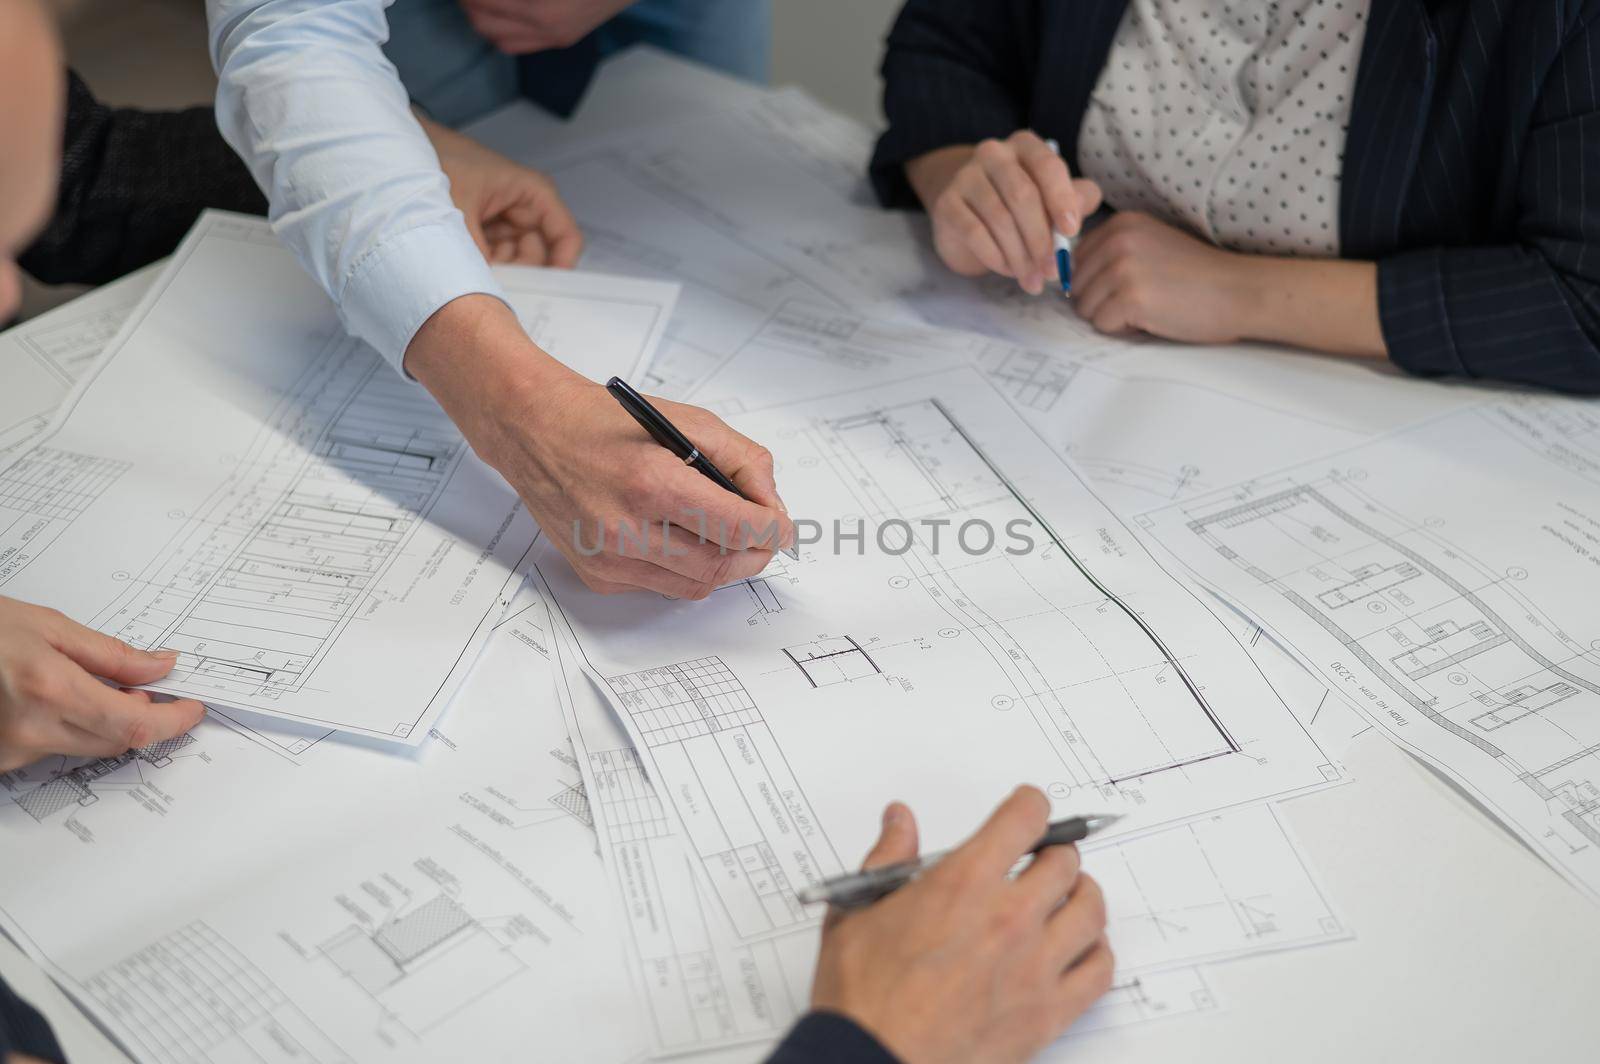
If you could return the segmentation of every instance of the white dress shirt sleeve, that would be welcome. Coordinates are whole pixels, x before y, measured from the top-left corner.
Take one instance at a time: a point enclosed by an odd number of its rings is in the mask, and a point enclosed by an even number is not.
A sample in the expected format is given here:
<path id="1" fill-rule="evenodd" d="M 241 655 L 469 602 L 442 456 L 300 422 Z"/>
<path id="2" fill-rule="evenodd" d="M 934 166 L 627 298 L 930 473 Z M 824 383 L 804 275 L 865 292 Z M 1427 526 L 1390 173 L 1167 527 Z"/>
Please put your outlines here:
<path id="1" fill-rule="evenodd" d="M 398 368 L 414 334 L 437 309 L 463 294 L 484 293 L 500 297 L 500 290 L 453 203 L 435 152 L 410 109 L 408 97 L 381 48 L 387 37 L 387 0 L 207 0 L 210 51 L 219 79 L 216 113 L 221 133 L 243 158 L 268 197 L 273 229 L 334 301 L 348 332 L 369 342 Z"/>

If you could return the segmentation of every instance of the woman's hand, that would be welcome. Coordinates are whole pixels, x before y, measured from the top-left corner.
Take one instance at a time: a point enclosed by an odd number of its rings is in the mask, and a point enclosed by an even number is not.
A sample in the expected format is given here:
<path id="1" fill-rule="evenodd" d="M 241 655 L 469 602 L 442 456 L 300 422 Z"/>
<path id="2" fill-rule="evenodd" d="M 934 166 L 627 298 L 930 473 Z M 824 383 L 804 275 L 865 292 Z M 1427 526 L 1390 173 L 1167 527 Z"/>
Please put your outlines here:
<path id="1" fill-rule="evenodd" d="M 1048 278 L 1055 277 L 1053 231 L 1073 237 L 1102 201 L 1099 187 L 1091 180 L 1073 178 L 1065 162 L 1042 139 L 1024 129 L 1003 140 L 987 140 L 975 146 L 956 146 L 928 153 L 906 164 L 907 177 L 932 218 L 935 246 L 942 260 L 956 273 L 969 277 L 991 272 L 1015 279 L 1027 293 L 1041 294 Z"/>
<path id="2" fill-rule="evenodd" d="M 1326 352 L 1366 357 L 1385 357 L 1387 350 L 1378 315 L 1376 268 L 1371 262 L 1271 257 L 1225 251 L 1145 213 L 1119 212 L 1084 235 L 1073 254 L 1072 297 L 1080 315 L 1099 331 L 1113 335 L 1138 332 L 1180 342 L 1211 344 L 1255 340 L 1287 344 Z"/>
<path id="3" fill-rule="evenodd" d="M 95 678 L 99 676 L 121 685 L 149 684 L 170 672 L 176 660 L 176 652 L 148 653 L 74 622 L 55 611 L 0 597 L 0 771 L 16 768 L 50 754 L 107 757 L 182 734 L 200 722 L 206 708 L 195 700 L 156 702 L 143 692 L 119 690 Z"/>
<path id="4" fill-rule="evenodd" d="M 486 147 L 471 138 L 418 115 L 419 121 L 433 146 L 449 182 L 453 202 L 463 213 L 469 231 L 488 262 L 568 268 L 576 266 L 583 247 L 581 232 L 550 179 Z"/>
<path id="5" fill-rule="evenodd" d="M 1111 986 L 1113 958 L 1104 936 L 1106 912 L 1099 886 L 1080 870 L 1076 846 L 1048 847 L 1013 879 L 1007 873 L 1044 833 L 1051 804 L 1040 791 L 1023 786 L 1002 805 L 974 837 L 906 887 L 860 911 L 831 913 L 825 923 L 811 1006 L 841 1013 L 858 1022 L 906 1064 L 1027 1061 L 1051 1042 Z M 865 864 L 870 867 L 912 859 L 918 852 L 916 825 L 908 808 L 895 804 L 886 809 L 881 837 Z"/>
<path id="6" fill-rule="evenodd" d="M 1072 297 L 1080 315 L 1102 333 L 1114 334 L 1141 332 L 1176 341 L 1196 343 L 1229 343 L 1244 339 L 1251 294 L 1244 266 L 1249 256 L 1222 250 L 1147 214 L 1129 211 L 1116 213 L 1082 237 L 1073 254 Z"/>

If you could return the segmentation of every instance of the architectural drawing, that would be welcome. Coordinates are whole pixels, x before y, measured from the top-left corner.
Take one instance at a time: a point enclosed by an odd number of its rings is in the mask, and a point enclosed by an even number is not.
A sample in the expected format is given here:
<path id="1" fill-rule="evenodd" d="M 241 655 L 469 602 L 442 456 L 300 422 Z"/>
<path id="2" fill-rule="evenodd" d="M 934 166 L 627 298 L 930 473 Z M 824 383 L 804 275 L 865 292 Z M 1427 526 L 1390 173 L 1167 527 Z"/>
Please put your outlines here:
<path id="1" fill-rule="evenodd" d="M 1279 700 L 1208 605 L 1173 582 L 1030 431 L 987 378 L 969 368 L 742 416 L 773 439 L 793 511 L 852 539 L 801 547 L 801 561 L 785 563 L 784 609 L 752 625 L 747 591 L 729 587 L 693 608 L 667 600 L 619 604 L 584 593 L 552 548 L 535 561 L 553 593 L 552 609 L 576 637 L 576 661 L 605 685 L 721 916 L 746 944 L 785 934 L 817 919 L 788 902 L 794 889 L 845 869 L 869 846 L 876 819 L 862 816 L 862 797 L 897 798 L 929 811 L 925 838 L 952 843 L 972 828 L 962 811 L 989 807 L 1020 778 L 1038 781 L 1064 810 L 1093 802 L 1142 810 L 1148 825 L 1328 784 L 1340 778 L 1337 767 Z M 870 793 L 834 785 L 841 777 L 859 781 Z M 1025 470 L 1020 484 L 1002 470 Z"/>
<path id="2" fill-rule="evenodd" d="M 814 688 L 818 688 L 877 675 L 882 673 L 867 651 L 852 636 L 828 637 L 809 643 L 783 648 L 783 652 Z"/>
<path id="3" fill-rule="evenodd" d="M 1333 462 L 1277 474 L 1144 517 L 1142 521 L 1201 575 L 1269 628 L 1376 724 L 1462 782 L 1567 874 L 1600 890 L 1600 628 L 1578 589 L 1590 578 L 1600 538 L 1600 515 L 1593 509 L 1593 428 L 1571 435 L 1575 414 L 1568 403 L 1551 402 L 1469 410 L 1338 456 Z M 1524 446 L 1496 448 L 1497 482 L 1519 488 L 1493 501 L 1491 515 L 1451 476 L 1452 458 L 1485 432 Z"/>
<path id="4" fill-rule="evenodd" d="M 158 769 L 171 765 L 173 755 L 192 745 L 195 739 L 185 734 L 113 757 L 93 759 L 56 773 L 46 781 L 12 794 L 12 800 L 37 821 L 42 821 L 70 807 L 90 806 L 99 800 L 95 785 L 101 781 L 115 776 L 129 766 Z M 0 779 L 0 784 L 9 787 L 16 774 L 8 773 Z M 143 779 L 135 776 L 135 785 Z"/>
<path id="5" fill-rule="evenodd" d="M 82 981 L 85 992 L 105 1013 L 141 1060 L 173 1064 L 208 1064 L 220 1060 L 247 1060 L 270 1064 L 343 1064 L 351 1060 L 277 985 L 225 938 L 203 921 L 194 921 Z"/>
<path id="6" fill-rule="evenodd" d="M 196 225 L 122 337 L 56 417 L 46 441 L 49 469 L 30 456 L 12 466 L 0 491 L 0 577 L 7 594 L 50 606 L 138 646 L 178 650 L 178 666 L 151 689 L 218 705 L 415 746 L 461 684 L 520 577 L 517 572 L 537 531 L 513 490 L 471 450 L 436 403 L 366 346 L 345 337 L 333 309 L 260 220 L 209 214 Z M 580 370 L 621 357 L 629 370 L 651 356 L 675 304 L 676 288 L 654 282 L 507 266 L 500 270 L 507 300 L 541 344 Z M 70 459 L 71 485 L 56 468 Z"/>
<path id="7" fill-rule="evenodd" d="M 8 467 L 0 469 L 0 588 L 33 562 L 117 480 L 131 468 L 128 462 L 39 446 L 22 454 Z"/>
<path id="8" fill-rule="evenodd" d="M 440 893 L 403 913 L 393 915 L 375 928 L 352 926 L 320 945 L 321 954 L 380 1005 L 385 1013 L 419 1038 L 440 1022 L 522 973 L 527 965 L 503 938 L 471 915 L 454 897 Z"/>
<path id="9" fill-rule="evenodd" d="M 5 390 L 0 396 L 0 471 L 22 453 L 48 426 L 55 409 L 81 375 L 87 371 L 147 289 L 162 265 L 158 263 L 130 274 L 0 333 L 0 364 L 5 366 Z"/>

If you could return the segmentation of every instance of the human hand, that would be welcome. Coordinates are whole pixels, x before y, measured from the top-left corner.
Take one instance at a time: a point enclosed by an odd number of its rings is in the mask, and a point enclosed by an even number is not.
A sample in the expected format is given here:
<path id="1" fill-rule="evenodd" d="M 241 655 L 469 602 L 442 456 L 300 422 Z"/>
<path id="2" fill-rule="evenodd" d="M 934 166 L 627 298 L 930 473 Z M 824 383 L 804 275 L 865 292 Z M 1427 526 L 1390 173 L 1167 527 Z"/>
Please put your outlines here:
<path id="1" fill-rule="evenodd" d="M 1111 986 L 1113 957 L 1104 935 L 1106 915 L 1100 887 L 1080 870 L 1076 846 L 1048 847 L 1012 880 L 1006 873 L 1045 833 L 1050 804 L 1039 790 L 1024 786 L 1010 796 L 970 840 L 905 887 L 865 909 L 828 914 L 812 994 L 812 1007 L 843 1013 L 864 1027 L 906 1064 L 1023 1061 L 1031 1058 L 1065 1029 Z M 881 837 L 864 864 L 868 868 L 912 859 L 918 852 L 917 829 L 909 809 L 897 803 L 886 808 Z"/>
<path id="2" fill-rule="evenodd" d="M 1073 254 L 1073 301 L 1081 317 L 1103 333 L 1120 334 L 1139 331 L 1170 340 L 1195 343 L 1228 343 L 1246 339 L 1254 285 L 1249 281 L 1252 259 L 1266 260 L 1223 250 L 1143 212 L 1118 212 L 1081 238 Z"/>
<path id="3" fill-rule="evenodd" d="M 703 599 L 719 586 L 756 575 L 770 562 L 773 550 L 794 543 L 795 531 L 775 489 L 771 454 L 705 410 L 657 399 L 655 403 L 753 502 L 723 490 L 652 440 L 604 388 L 571 371 L 533 345 L 500 300 L 468 295 L 449 304 L 426 323 L 407 351 L 406 366 L 437 398 L 481 456 L 516 489 L 543 530 L 591 589 L 605 594 L 643 588 L 676 598 Z"/>
<path id="4" fill-rule="evenodd" d="M 583 245 L 581 232 L 550 179 L 488 148 L 472 138 L 417 115 L 449 180 L 452 200 L 463 215 L 470 233 L 488 262 L 569 268 L 577 264 Z"/>
<path id="5" fill-rule="evenodd" d="M 1015 279 L 1030 295 L 1042 292 L 1047 278 L 1055 276 L 1053 231 L 1073 237 L 1101 202 L 1101 192 L 1095 181 L 1073 178 L 1063 159 L 1034 133 L 1022 129 L 1004 140 L 986 140 L 974 147 L 960 146 L 933 151 L 908 163 L 907 176 L 931 217 L 935 249 L 948 267 L 966 277 L 991 272 Z"/>
<path id="6" fill-rule="evenodd" d="M 461 0 L 461 5 L 474 29 L 498 49 L 506 54 L 517 55 L 568 47 L 576 43 L 597 27 L 631 4 L 635 0 Z"/>
<path id="7" fill-rule="evenodd" d="M 126 685 L 151 683 L 170 672 L 176 660 L 176 652 L 148 653 L 72 621 L 58 612 L 0 596 L 0 772 L 19 767 L 48 754 L 107 757 L 179 735 L 199 723 L 206 708 L 195 700 L 156 702 L 146 692 L 119 690 L 101 683 L 96 676 Z"/>

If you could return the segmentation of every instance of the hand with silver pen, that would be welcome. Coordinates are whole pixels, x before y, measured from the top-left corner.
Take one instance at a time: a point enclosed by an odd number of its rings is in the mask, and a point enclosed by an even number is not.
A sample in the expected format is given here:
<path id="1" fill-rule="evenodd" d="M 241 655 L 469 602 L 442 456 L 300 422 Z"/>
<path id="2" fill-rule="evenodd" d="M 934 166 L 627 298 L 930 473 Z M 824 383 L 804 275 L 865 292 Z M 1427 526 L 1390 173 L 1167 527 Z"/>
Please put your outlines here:
<path id="1" fill-rule="evenodd" d="M 1045 836 L 1050 803 L 1037 788 L 1020 787 L 973 837 L 899 890 L 863 909 L 829 911 L 812 992 L 812 1008 L 843 1014 L 865 1028 L 905 1064 L 1028 1060 L 1058 1036 L 1110 987 L 1114 960 L 1104 936 L 1106 913 L 1099 885 L 1081 870 L 1075 845 L 1044 848 L 1021 873 L 1011 878 L 1009 870 Z M 918 852 L 917 827 L 909 809 L 897 803 L 885 810 L 881 837 L 863 866 L 868 869 L 913 860 Z"/>

